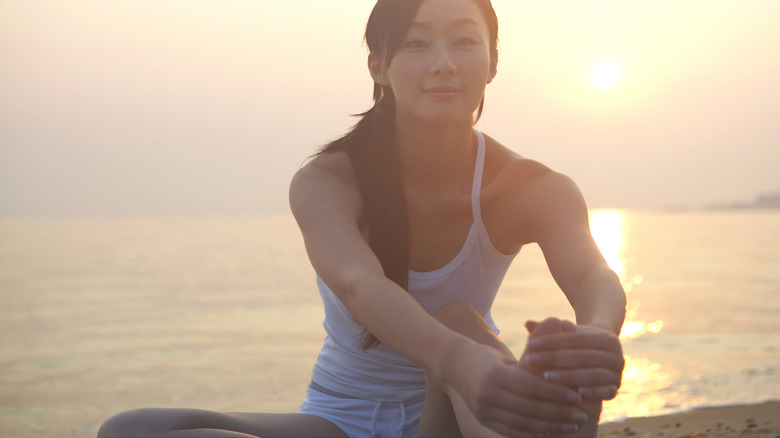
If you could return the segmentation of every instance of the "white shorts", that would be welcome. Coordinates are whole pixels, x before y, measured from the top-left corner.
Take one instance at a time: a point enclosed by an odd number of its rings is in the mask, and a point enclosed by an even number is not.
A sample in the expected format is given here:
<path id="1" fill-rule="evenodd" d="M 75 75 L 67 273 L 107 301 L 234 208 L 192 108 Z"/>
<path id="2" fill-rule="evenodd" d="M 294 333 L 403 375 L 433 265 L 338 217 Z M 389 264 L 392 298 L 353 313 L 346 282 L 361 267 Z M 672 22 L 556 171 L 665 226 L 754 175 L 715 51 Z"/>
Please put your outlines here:
<path id="1" fill-rule="evenodd" d="M 314 415 L 331 421 L 350 437 L 359 438 L 375 437 L 388 438 L 416 437 L 424 400 L 424 397 L 404 402 L 379 402 L 355 398 L 333 392 L 313 383 L 307 390 L 307 396 L 300 408 L 299 413 Z"/>

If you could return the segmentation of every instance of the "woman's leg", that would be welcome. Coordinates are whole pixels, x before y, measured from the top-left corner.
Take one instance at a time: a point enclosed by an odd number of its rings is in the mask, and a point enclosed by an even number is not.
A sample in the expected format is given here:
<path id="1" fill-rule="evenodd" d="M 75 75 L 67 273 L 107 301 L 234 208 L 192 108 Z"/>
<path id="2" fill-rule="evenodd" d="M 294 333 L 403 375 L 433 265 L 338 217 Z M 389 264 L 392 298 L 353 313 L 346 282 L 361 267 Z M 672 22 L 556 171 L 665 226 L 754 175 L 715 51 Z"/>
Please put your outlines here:
<path id="1" fill-rule="evenodd" d="M 418 437 L 454 437 L 469 436 L 494 437 L 499 435 L 483 426 L 470 411 L 459 394 L 451 388 L 426 373 L 426 394 L 418 433 Z M 500 340 L 478 312 L 470 305 L 460 302 L 454 302 L 442 306 L 436 314 L 436 319 L 450 329 L 470 338 L 479 343 L 491 346 L 502 352 L 512 355 L 511 350 L 504 344 Z"/>
<path id="2" fill-rule="evenodd" d="M 139 409 L 118 414 L 105 422 L 98 432 L 98 438 L 238 438 L 261 437 L 265 438 L 282 437 L 333 437 L 346 438 L 346 434 L 329 421 L 313 415 L 303 414 L 224 413 L 190 409 Z"/>

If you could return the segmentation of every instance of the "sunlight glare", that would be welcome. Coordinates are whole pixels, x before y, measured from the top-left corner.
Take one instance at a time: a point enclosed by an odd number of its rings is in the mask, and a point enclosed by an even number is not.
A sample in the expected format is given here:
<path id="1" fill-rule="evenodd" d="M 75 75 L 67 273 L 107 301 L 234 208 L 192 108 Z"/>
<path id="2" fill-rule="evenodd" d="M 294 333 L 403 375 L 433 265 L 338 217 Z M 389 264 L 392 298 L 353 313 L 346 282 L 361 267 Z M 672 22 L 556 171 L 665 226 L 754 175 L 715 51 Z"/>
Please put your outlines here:
<path id="1" fill-rule="evenodd" d="M 622 220 L 623 216 L 622 212 L 616 211 L 597 211 L 590 216 L 590 226 L 591 232 L 598 247 L 610 267 L 618 276 L 623 276 L 625 269 L 621 255 L 621 250 L 623 246 Z"/>
<path id="2" fill-rule="evenodd" d="M 663 329 L 664 323 L 661 319 L 654 322 L 648 322 L 641 320 L 631 320 L 627 317 L 622 327 L 620 334 L 620 340 L 623 342 L 629 342 L 634 339 L 638 338 L 648 333 L 657 334 Z"/>
<path id="3" fill-rule="evenodd" d="M 594 68 L 591 75 L 591 79 L 594 85 L 600 89 L 605 90 L 609 90 L 615 87 L 620 82 L 621 76 L 621 69 L 619 65 L 610 61 L 599 63 L 595 68 Z"/>
<path id="4" fill-rule="evenodd" d="M 672 384 L 676 379 L 677 371 L 666 369 L 660 364 L 651 360 L 626 354 L 626 360 L 620 392 L 615 400 L 605 403 L 602 418 L 612 420 L 633 417 L 639 417 L 658 414 L 667 410 L 670 403 L 685 397 L 685 388 L 677 388 Z"/>
<path id="5" fill-rule="evenodd" d="M 637 301 L 633 301 L 626 307 L 626 317 L 619 336 L 622 342 L 629 342 L 644 335 L 649 333 L 654 334 L 660 333 L 664 326 L 664 321 L 658 320 L 649 322 L 637 319 L 637 318 L 641 304 Z"/>

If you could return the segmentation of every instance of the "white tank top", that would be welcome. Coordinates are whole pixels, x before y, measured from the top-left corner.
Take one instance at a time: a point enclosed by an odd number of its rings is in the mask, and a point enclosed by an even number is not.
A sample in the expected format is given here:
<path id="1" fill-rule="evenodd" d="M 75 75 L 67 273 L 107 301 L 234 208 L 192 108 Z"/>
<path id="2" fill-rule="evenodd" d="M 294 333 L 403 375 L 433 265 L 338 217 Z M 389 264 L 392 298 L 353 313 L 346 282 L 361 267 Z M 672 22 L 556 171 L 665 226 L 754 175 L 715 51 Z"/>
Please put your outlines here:
<path id="1" fill-rule="evenodd" d="M 322 349 L 314 366 L 312 380 L 316 385 L 346 396 L 379 402 L 402 402 L 423 397 L 425 388 L 424 373 L 421 367 L 382 344 L 367 351 L 362 351 L 361 342 L 365 328 L 357 323 L 336 295 L 317 276 L 317 282 L 324 305 L 325 315 L 324 327 L 327 335 Z M 409 271 L 408 291 L 429 314 L 434 315 L 439 308 L 445 304 L 458 301 L 468 303 L 480 313 L 497 333 L 497 329 L 490 315 L 490 310 L 496 294 L 509 266 L 517 253 L 509 255 L 499 252 L 493 245 L 482 221 L 480 207 L 480 195 L 485 157 L 485 140 L 481 132 L 475 131 L 478 138 L 478 147 L 471 193 L 473 223 L 463 246 L 455 258 L 443 267 L 429 272 Z"/>

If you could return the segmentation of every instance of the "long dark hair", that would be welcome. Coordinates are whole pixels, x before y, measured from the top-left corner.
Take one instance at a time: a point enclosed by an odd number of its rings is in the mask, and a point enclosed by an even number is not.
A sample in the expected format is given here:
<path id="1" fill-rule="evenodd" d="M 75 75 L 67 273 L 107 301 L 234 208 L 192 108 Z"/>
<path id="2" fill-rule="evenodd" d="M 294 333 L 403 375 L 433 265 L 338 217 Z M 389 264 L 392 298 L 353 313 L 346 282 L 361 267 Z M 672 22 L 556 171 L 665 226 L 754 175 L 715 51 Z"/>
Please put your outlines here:
<path id="1" fill-rule="evenodd" d="M 330 152 L 344 151 L 348 154 L 356 181 L 360 188 L 363 208 L 361 222 L 367 225 L 369 245 L 379 260 L 387 277 L 406 290 L 408 289 L 409 253 L 409 232 L 408 213 L 400 167 L 400 158 L 395 138 L 395 100 L 392 90 L 388 87 L 375 83 L 373 93 L 374 106 L 367 111 L 356 116 L 361 118 L 347 134 L 323 147 L 317 155 Z M 387 67 L 399 49 L 421 5 L 424 0 L 378 0 L 370 16 L 366 27 L 365 40 L 370 53 Z M 498 33 L 498 20 L 490 0 L 474 0 L 483 14 L 490 32 L 491 55 L 497 56 Z M 379 344 L 378 339 L 366 331 L 362 345 L 363 349 L 367 350 Z M 480 103 L 475 121 L 480 118 L 484 105 L 484 96 Z"/>

